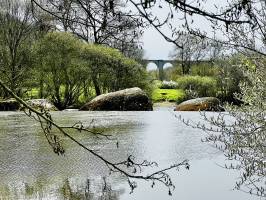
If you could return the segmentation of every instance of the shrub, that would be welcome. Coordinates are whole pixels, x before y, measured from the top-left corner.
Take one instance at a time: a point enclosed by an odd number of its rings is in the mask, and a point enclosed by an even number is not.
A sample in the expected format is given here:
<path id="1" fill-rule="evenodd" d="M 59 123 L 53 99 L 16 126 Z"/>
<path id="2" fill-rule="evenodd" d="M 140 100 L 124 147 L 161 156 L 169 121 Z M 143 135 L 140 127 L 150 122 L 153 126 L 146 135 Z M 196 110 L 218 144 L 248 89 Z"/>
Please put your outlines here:
<path id="1" fill-rule="evenodd" d="M 175 80 L 179 78 L 181 75 L 182 77 L 182 67 L 179 65 L 178 64 L 174 65 L 173 67 L 171 67 L 164 69 L 164 78 L 167 80 Z"/>
<path id="2" fill-rule="evenodd" d="M 241 93 L 240 84 L 241 81 L 248 81 L 244 75 L 242 70 L 238 67 L 237 66 L 238 63 L 237 58 L 231 58 L 230 60 L 220 61 L 219 73 L 216 77 L 218 91 L 219 91 L 217 95 L 220 100 L 224 102 L 227 102 L 236 104 L 240 104 L 243 102 L 240 102 L 236 97 L 235 99 L 235 94 L 240 93 Z"/>
<path id="3" fill-rule="evenodd" d="M 215 75 L 219 74 L 219 68 L 218 66 L 214 66 L 210 63 L 200 63 L 196 65 L 193 65 L 191 68 L 191 75 L 196 76 L 217 76 Z"/>
<path id="4" fill-rule="evenodd" d="M 159 86 L 160 89 L 176 89 L 178 85 L 177 84 L 176 82 L 171 80 L 172 81 L 163 81 Z"/>
<path id="5" fill-rule="evenodd" d="M 216 86 L 217 84 L 215 78 L 204 76 L 205 77 L 195 76 L 183 76 L 177 80 L 177 83 L 179 88 L 185 90 L 183 91 L 188 91 L 191 93 L 197 94 L 196 96 L 200 97 L 215 96 L 216 96 L 217 87 Z"/>
<path id="6" fill-rule="evenodd" d="M 146 91 L 150 90 L 148 83 L 148 75 L 144 67 L 140 64 L 134 60 L 126 57 L 119 51 L 115 49 L 101 45 L 92 45 L 84 44 L 82 51 L 82 57 L 85 63 L 89 68 L 91 79 L 95 88 L 96 94 L 99 95 L 100 93 L 111 92 L 127 88 L 134 87 L 138 87 Z"/>
<path id="7" fill-rule="evenodd" d="M 205 120 L 204 124 L 196 125 L 209 133 L 205 140 L 216 147 L 225 154 L 226 160 L 230 161 L 226 168 L 240 171 L 239 172 L 239 177 L 234 188 L 262 197 L 259 199 L 265 199 L 266 194 L 265 181 L 266 168 L 265 155 L 266 127 L 265 118 L 266 120 L 266 81 L 265 77 L 266 75 L 265 60 L 261 57 L 257 57 L 252 60 L 249 58 L 244 58 L 243 61 L 240 60 L 239 64 L 234 66 L 235 69 L 241 70 L 246 80 L 240 82 L 240 93 L 234 97 L 243 102 L 242 106 L 234 106 L 230 104 L 227 104 L 226 109 L 227 113 L 221 113 L 215 116 L 206 116 L 205 114 L 202 116 Z"/>

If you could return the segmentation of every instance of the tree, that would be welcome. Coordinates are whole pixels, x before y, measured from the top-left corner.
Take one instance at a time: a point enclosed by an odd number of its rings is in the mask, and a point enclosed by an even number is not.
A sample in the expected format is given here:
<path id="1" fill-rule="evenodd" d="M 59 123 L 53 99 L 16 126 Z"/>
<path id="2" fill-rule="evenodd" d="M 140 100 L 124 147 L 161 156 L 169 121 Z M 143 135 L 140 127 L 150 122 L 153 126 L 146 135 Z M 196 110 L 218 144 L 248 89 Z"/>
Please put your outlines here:
<path id="1" fill-rule="evenodd" d="M 139 87 L 143 89 L 148 89 L 147 80 L 147 75 L 144 68 L 138 63 L 134 60 L 126 57 L 119 51 L 115 49 L 101 45 L 95 45 L 85 44 L 83 49 L 82 58 L 90 70 L 90 77 L 93 82 L 97 78 L 98 88 L 98 94 L 105 92 L 111 92 L 127 88 L 134 87 Z M 96 92 L 97 95 L 97 89 Z"/>
<path id="2" fill-rule="evenodd" d="M 239 61 L 244 57 L 240 55 L 232 55 L 228 57 L 220 57 L 225 59 L 221 59 L 214 62 L 217 67 L 218 71 L 218 73 L 216 76 L 218 92 L 217 96 L 221 101 L 226 102 L 232 103 L 238 105 L 242 104 L 244 102 L 238 101 L 240 100 L 235 97 L 235 94 L 237 94 L 241 93 L 240 83 L 244 81 L 248 81 L 248 80 L 244 75 L 243 71 L 244 70 L 239 67 Z"/>
<path id="3" fill-rule="evenodd" d="M 51 32 L 46 35 L 37 42 L 33 49 L 35 60 L 36 70 L 38 79 L 42 80 L 43 84 L 42 90 L 46 91 L 46 96 L 51 97 L 53 102 L 60 110 L 78 103 L 80 95 L 84 94 L 88 98 L 87 94 L 90 87 L 94 86 L 96 95 L 106 92 L 111 92 L 132 87 L 139 87 L 143 89 L 148 89 L 145 69 L 133 59 L 126 58 L 122 53 L 115 49 L 101 45 L 97 45 L 84 43 L 73 35 L 69 33 L 61 32 Z"/>
<path id="4" fill-rule="evenodd" d="M 35 52 L 36 64 L 37 72 L 40 73 L 38 77 L 43 81 L 47 95 L 52 97 L 52 100 L 56 107 L 60 109 L 64 109 L 69 106 L 73 105 L 77 100 L 81 94 L 81 87 L 83 79 L 87 79 L 86 74 L 87 74 L 83 64 L 79 56 L 80 52 L 79 50 L 83 43 L 69 33 L 52 32 L 47 34 L 36 43 L 33 51 Z"/>
<path id="5" fill-rule="evenodd" d="M 63 29 L 65 31 L 69 31 L 73 33 L 83 40 L 89 43 L 99 44 L 103 44 L 120 50 L 124 55 L 139 59 L 142 54 L 139 48 L 139 38 L 141 34 L 141 30 L 140 29 L 143 25 L 137 17 L 126 11 L 124 4 L 117 0 L 113 1 L 105 0 L 98 1 L 90 0 L 83 0 L 75 1 L 71 0 L 59 1 L 54 1 L 48 0 L 43 3 L 40 1 L 32 0 L 33 4 L 38 6 L 51 14 Z M 96 75 L 91 78 L 97 95 L 101 94 L 100 84 Z"/>
<path id="6" fill-rule="evenodd" d="M 0 52 L 1 56 L 0 63 L 0 76 L 5 80 L 7 84 L 16 94 L 21 95 L 25 86 L 25 82 L 27 78 L 27 72 L 30 68 L 30 45 L 34 38 L 34 32 L 36 27 L 33 25 L 30 7 L 27 3 L 12 1 L 5 0 L 1 0 L 0 3 L 1 7 L 0 14 Z M 6 96 L 7 94 L 3 95 Z"/>
<path id="7" fill-rule="evenodd" d="M 188 35 L 180 35 L 177 42 L 181 45 L 181 48 L 177 47 L 175 49 L 173 53 L 173 56 L 176 60 L 181 61 L 181 66 L 183 74 L 188 74 L 192 65 L 193 64 L 197 64 L 199 61 L 207 58 L 207 54 L 209 49 L 207 40 L 202 39 L 192 35 L 186 34 Z"/>
<path id="8" fill-rule="evenodd" d="M 246 49 L 265 55 L 265 49 L 260 46 L 261 45 L 253 46 L 255 41 L 257 44 L 265 42 L 265 30 L 263 27 L 264 19 L 265 1 L 240 0 L 223 2 L 211 2 L 203 0 L 199 0 L 194 2 L 190 2 L 186 0 L 178 0 L 174 1 L 168 0 L 164 0 L 163 3 L 157 1 L 149 0 L 142 1 L 136 0 L 128 0 L 137 10 L 140 15 L 146 20 L 169 42 L 175 44 L 178 48 L 182 48 L 182 41 L 177 39 L 182 35 L 189 34 L 204 38 L 214 39 L 213 32 L 215 32 L 215 41 L 239 49 Z M 164 9 L 164 11 L 169 13 L 164 17 L 158 17 L 156 14 L 156 8 Z M 204 23 L 204 27 L 199 22 L 200 19 Z M 169 29 L 162 29 L 167 26 Z"/>
<path id="9" fill-rule="evenodd" d="M 111 1 L 107 0 L 96 1 L 92 0 L 86 0 L 72 1 L 74 0 L 56 1 L 46 0 L 45 2 L 34 0 L 32 0 L 33 4 L 50 13 L 57 21 L 64 31 L 72 32 L 80 38 L 87 42 L 97 44 L 104 44 L 111 47 L 114 47 L 126 53 L 127 48 L 125 48 L 126 45 L 139 44 L 139 38 L 141 34 L 141 27 L 145 24 L 142 24 L 138 17 L 125 10 L 125 5 L 122 1 L 118 0 Z"/>

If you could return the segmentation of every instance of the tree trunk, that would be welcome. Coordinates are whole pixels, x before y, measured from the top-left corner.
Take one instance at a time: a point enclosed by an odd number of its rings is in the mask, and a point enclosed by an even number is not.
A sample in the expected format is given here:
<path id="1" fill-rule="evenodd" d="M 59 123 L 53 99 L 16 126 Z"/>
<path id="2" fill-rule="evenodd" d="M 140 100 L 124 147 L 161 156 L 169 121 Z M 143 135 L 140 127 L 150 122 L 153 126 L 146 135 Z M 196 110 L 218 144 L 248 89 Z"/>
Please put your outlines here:
<path id="1" fill-rule="evenodd" d="M 96 95 L 97 96 L 101 95 L 101 93 L 99 85 L 97 79 L 95 75 L 93 75 L 92 78 L 93 84 L 95 89 Z"/>
<path id="2" fill-rule="evenodd" d="M 43 80 L 41 77 L 40 84 L 39 97 L 40 98 L 42 99 L 44 96 L 43 92 L 44 90 L 44 85 Z"/>

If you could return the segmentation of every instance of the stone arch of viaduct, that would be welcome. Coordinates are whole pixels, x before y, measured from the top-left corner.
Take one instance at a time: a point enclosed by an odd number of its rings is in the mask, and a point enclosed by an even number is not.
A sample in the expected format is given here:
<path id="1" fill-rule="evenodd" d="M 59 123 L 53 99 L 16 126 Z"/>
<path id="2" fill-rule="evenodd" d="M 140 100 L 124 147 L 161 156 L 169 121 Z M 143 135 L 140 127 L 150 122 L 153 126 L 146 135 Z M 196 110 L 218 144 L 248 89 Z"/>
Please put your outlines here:
<path id="1" fill-rule="evenodd" d="M 149 63 L 154 63 L 157 67 L 157 68 L 159 71 L 159 78 L 161 81 L 164 80 L 164 71 L 163 71 L 165 64 L 169 63 L 173 65 L 175 65 L 173 64 L 177 62 L 174 60 L 144 60 L 147 62 L 147 66 Z"/>

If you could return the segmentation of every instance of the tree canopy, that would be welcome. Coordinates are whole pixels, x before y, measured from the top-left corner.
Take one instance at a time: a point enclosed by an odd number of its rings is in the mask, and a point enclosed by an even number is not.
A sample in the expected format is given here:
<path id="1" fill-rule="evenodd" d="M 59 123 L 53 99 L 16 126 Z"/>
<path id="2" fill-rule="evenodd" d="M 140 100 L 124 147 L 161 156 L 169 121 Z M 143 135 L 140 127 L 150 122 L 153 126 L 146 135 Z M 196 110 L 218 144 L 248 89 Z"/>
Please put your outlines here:
<path id="1" fill-rule="evenodd" d="M 58 108 L 62 109 L 72 105 L 77 102 L 80 97 L 85 91 L 94 87 L 96 94 L 98 95 L 104 92 L 110 92 L 132 87 L 139 87 L 143 89 L 148 89 L 147 82 L 147 76 L 144 68 L 134 60 L 126 57 L 118 50 L 101 45 L 89 44 L 82 41 L 70 33 L 60 32 L 50 32 L 38 41 L 36 43 L 33 48 L 36 68 L 35 70 L 36 76 L 40 81 L 47 92 L 46 96 L 51 96 L 53 101 Z"/>

